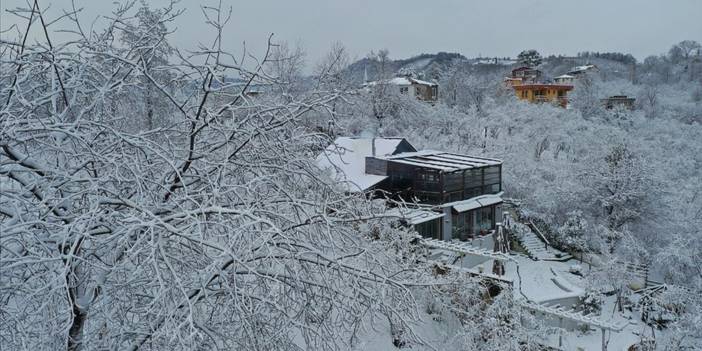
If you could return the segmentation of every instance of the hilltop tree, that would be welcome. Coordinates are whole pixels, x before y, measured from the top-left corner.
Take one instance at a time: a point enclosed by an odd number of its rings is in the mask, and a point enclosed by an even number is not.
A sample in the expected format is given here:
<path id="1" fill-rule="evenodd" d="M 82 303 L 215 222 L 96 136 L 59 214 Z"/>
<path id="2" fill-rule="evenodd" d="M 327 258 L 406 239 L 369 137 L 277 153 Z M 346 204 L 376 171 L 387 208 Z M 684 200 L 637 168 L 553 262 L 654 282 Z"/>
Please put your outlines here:
<path id="1" fill-rule="evenodd" d="M 529 67 L 535 67 L 539 66 L 542 62 L 542 58 L 539 52 L 533 49 L 528 49 L 530 50 L 525 50 L 520 53 L 517 58 L 519 63 Z"/>
<path id="2" fill-rule="evenodd" d="M 702 47 L 699 42 L 692 40 L 684 40 L 672 46 L 669 52 L 669 57 L 673 63 L 678 63 L 683 62 L 687 63 L 689 59 L 693 56 L 701 55 L 699 51 Z"/>

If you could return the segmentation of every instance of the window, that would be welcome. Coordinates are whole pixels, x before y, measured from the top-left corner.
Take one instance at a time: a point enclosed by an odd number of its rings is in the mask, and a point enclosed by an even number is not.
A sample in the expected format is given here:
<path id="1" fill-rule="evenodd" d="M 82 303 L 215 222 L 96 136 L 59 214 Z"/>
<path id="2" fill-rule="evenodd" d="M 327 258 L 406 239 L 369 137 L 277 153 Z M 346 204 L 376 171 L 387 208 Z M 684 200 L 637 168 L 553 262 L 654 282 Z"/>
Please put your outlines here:
<path id="1" fill-rule="evenodd" d="M 474 168 L 466 171 L 465 178 L 465 182 L 464 184 L 465 188 L 469 188 L 478 187 L 482 186 L 482 168 Z"/>
<path id="2" fill-rule="evenodd" d="M 419 199 L 420 202 L 426 203 L 435 204 L 440 202 L 441 198 L 439 193 L 416 191 L 415 193 L 414 191 L 414 196 Z"/>
<path id="3" fill-rule="evenodd" d="M 463 186 L 463 172 L 458 172 L 448 173 L 444 174 L 444 190 L 448 192 L 462 190 Z"/>
<path id="4" fill-rule="evenodd" d="M 498 193 L 501 189 L 501 166 L 492 166 L 484 169 L 484 175 L 483 192 L 486 194 L 493 194 Z"/>
<path id="5" fill-rule="evenodd" d="M 438 174 L 432 173 L 419 173 L 419 179 L 424 182 L 433 183 L 437 183 L 439 182 L 439 178 Z"/>
<path id="6" fill-rule="evenodd" d="M 454 192 L 446 193 L 444 196 L 444 202 L 452 202 L 459 201 L 463 199 L 463 192 L 461 191 L 456 191 Z"/>
<path id="7" fill-rule="evenodd" d="M 400 87 L 400 93 L 403 94 L 407 94 L 408 92 L 408 87 Z"/>
<path id="8" fill-rule="evenodd" d="M 486 184 L 484 193 L 491 194 L 496 194 L 500 192 L 501 191 L 501 187 L 500 184 L 489 184 L 491 185 L 487 185 Z"/>
<path id="9" fill-rule="evenodd" d="M 465 191 L 465 199 L 467 199 L 478 196 L 484 193 L 482 187 L 475 187 L 473 188 L 467 188 Z"/>
<path id="10" fill-rule="evenodd" d="M 441 239 L 440 226 L 440 219 L 433 220 L 418 224 L 414 226 L 415 230 L 422 236 L 428 238 Z"/>
<path id="11" fill-rule="evenodd" d="M 476 210 L 476 231 L 488 231 L 494 228 L 494 206 L 482 208 Z"/>

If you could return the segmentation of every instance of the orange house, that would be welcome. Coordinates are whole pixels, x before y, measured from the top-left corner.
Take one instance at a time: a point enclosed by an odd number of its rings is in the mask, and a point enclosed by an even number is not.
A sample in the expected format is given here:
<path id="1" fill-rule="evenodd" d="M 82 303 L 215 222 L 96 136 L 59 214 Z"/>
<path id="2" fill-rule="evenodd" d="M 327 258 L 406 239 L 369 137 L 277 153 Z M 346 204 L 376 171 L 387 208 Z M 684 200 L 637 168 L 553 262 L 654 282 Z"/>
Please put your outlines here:
<path id="1" fill-rule="evenodd" d="M 517 97 L 521 100 L 525 100 L 533 103 L 542 102 L 549 102 L 556 103 L 562 107 L 566 107 L 568 103 L 567 97 L 567 93 L 573 89 L 573 85 L 557 84 L 532 83 L 528 84 L 522 84 L 513 86 Z"/>

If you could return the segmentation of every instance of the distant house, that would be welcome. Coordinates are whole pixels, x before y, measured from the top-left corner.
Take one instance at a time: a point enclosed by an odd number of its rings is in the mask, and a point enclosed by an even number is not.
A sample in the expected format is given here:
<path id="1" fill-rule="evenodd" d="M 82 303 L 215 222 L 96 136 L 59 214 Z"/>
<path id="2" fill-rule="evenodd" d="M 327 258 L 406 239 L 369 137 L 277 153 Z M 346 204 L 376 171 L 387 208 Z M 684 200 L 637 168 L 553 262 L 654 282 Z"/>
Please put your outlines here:
<path id="1" fill-rule="evenodd" d="M 522 66 L 512 70 L 511 72 L 511 76 L 504 79 L 505 84 L 508 86 L 514 86 L 531 83 L 537 82 L 541 79 L 542 73 L 540 70 L 526 66 Z"/>
<path id="2" fill-rule="evenodd" d="M 505 85 L 509 87 L 512 87 L 523 84 L 523 79 L 521 78 L 505 77 L 504 80 Z"/>
<path id="3" fill-rule="evenodd" d="M 524 66 L 517 68 L 512 70 L 511 78 L 520 78 L 524 81 L 533 81 L 531 82 L 537 81 L 541 78 L 542 72 L 535 68 Z"/>
<path id="4" fill-rule="evenodd" d="M 588 64 L 584 65 L 578 66 L 572 68 L 568 73 L 568 75 L 576 76 L 584 74 L 593 71 L 599 71 L 599 69 L 596 65 L 592 64 Z"/>
<path id="5" fill-rule="evenodd" d="M 634 108 L 635 98 L 624 95 L 615 95 L 601 100 L 603 106 L 607 109 L 613 109 L 619 107 L 631 110 Z"/>
<path id="6" fill-rule="evenodd" d="M 554 78 L 554 82 L 558 84 L 573 84 L 575 77 L 571 75 L 565 74 L 564 74 Z"/>
<path id="7" fill-rule="evenodd" d="M 370 88 L 370 87 L 381 84 L 385 84 L 396 87 L 399 93 L 415 97 L 419 100 L 429 102 L 436 102 L 438 99 L 438 84 L 436 83 L 421 80 L 408 76 L 402 76 L 380 81 L 376 81 L 365 83 L 364 87 Z"/>
<path id="8" fill-rule="evenodd" d="M 535 83 L 531 84 L 525 84 L 514 86 L 513 87 L 517 97 L 521 100 L 525 100 L 534 103 L 549 102 L 558 104 L 562 107 L 566 107 L 568 103 L 567 94 L 573 89 L 573 85 L 563 84 L 556 84 Z"/>
<path id="9" fill-rule="evenodd" d="M 498 65 L 509 66 L 513 65 L 517 62 L 515 59 L 507 58 L 501 58 L 496 57 L 492 58 L 478 58 L 474 60 L 473 64 L 476 65 Z"/>
<path id="10" fill-rule="evenodd" d="M 333 178 L 348 190 L 355 192 L 378 193 L 404 203 L 413 209 L 395 209 L 390 212 L 400 215 L 423 236 L 444 240 L 459 239 L 464 240 L 492 232 L 502 217 L 502 161 L 495 159 L 428 150 L 418 151 L 404 139 L 392 138 L 338 138 L 317 160 L 321 167 L 331 170 Z M 344 149 L 345 157 L 337 152 Z"/>

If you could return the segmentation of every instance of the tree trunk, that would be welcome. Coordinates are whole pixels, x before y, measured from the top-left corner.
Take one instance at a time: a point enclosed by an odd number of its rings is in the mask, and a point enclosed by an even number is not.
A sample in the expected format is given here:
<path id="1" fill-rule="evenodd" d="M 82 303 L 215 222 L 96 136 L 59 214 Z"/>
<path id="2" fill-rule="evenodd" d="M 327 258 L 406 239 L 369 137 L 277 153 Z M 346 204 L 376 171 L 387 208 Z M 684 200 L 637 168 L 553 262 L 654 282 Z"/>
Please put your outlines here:
<path id="1" fill-rule="evenodd" d="M 76 302 L 76 287 L 70 289 L 69 294 L 71 300 L 72 306 L 73 319 L 71 326 L 69 330 L 69 336 L 67 342 L 67 351 L 78 351 L 83 349 L 82 340 L 84 324 L 87 316 L 85 312 L 80 308 Z"/>

